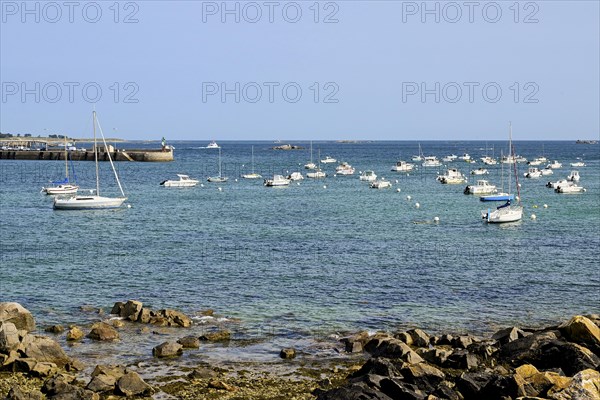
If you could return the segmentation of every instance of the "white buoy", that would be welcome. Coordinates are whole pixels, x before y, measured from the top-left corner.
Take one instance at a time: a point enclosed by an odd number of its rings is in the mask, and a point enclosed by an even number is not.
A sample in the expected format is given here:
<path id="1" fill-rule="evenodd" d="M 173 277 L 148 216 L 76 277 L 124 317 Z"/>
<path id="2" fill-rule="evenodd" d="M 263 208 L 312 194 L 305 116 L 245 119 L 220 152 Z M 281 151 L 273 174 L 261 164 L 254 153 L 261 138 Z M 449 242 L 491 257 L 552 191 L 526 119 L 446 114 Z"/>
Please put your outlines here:
<path id="1" fill-rule="evenodd" d="M 519 196 L 515 196 L 515 199 L 518 201 L 520 201 L 520 197 Z"/>
<path id="2" fill-rule="evenodd" d="M 238 179 L 236 177 L 235 182 L 238 182 Z"/>
<path id="3" fill-rule="evenodd" d="M 323 189 L 327 189 L 327 185 L 323 185 Z"/>
<path id="4" fill-rule="evenodd" d="M 549 205 L 545 204 L 544 203 L 543 208 L 548 208 L 548 206 Z"/>
<path id="5" fill-rule="evenodd" d="M 218 191 L 222 191 L 223 190 L 222 187 L 218 187 Z"/>
<path id="6" fill-rule="evenodd" d="M 420 204 L 417 202 L 416 201 L 415 206 L 416 208 L 420 208 Z"/>
<path id="7" fill-rule="evenodd" d="M 436 216 L 436 218 L 435 216 L 433 220 L 435 223 L 439 223 L 440 219 L 440 218 Z"/>
<path id="8" fill-rule="evenodd" d="M 402 191 L 400 190 L 402 189 L 398 188 L 397 187 L 396 192 L 400 193 Z"/>
<path id="9" fill-rule="evenodd" d="M 529 217 L 533 220 L 535 220 L 537 218 L 535 214 L 531 214 L 531 217 Z"/>
<path id="10" fill-rule="evenodd" d="M 519 188 L 522 187 L 521 183 L 519 183 L 518 186 Z"/>
<path id="11" fill-rule="evenodd" d="M 200 184 L 200 187 L 204 187 L 204 184 Z"/>
<path id="12" fill-rule="evenodd" d="M 129 203 L 127 206 L 127 208 L 131 208 L 132 207 Z"/>
<path id="13" fill-rule="evenodd" d="M 300 182 L 295 183 L 298 185 L 300 185 Z"/>
<path id="14" fill-rule="evenodd" d="M 406 200 L 410 201 L 411 200 L 411 196 L 409 194 L 407 197 L 406 195 Z"/>
<path id="15" fill-rule="evenodd" d="M 396 178 L 395 183 L 399 183 L 399 182 Z"/>

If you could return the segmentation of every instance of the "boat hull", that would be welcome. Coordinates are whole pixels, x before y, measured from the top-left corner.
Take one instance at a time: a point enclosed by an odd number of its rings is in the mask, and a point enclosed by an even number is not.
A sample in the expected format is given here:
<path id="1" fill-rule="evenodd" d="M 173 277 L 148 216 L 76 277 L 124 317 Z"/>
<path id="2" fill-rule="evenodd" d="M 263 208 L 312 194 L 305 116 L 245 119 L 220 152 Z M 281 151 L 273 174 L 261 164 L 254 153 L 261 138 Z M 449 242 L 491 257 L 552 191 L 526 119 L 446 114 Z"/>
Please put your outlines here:
<path id="1" fill-rule="evenodd" d="M 70 194 L 74 194 L 78 192 L 79 186 L 69 185 L 61 185 L 57 187 L 53 187 L 43 188 L 43 192 L 44 192 L 48 195 L 55 195 Z"/>
<path id="2" fill-rule="evenodd" d="M 499 208 L 493 211 L 488 210 L 486 211 L 482 211 L 482 216 L 486 221 L 488 223 L 507 223 L 520 221 L 522 219 L 523 207 L 521 206 L 510 206 L 506 207 Z"/>
<path id="3" fill-rule="evenodd" d="M 502 194 L 496 194 L 498 195 L 494 195 L 480 196 L 480 201 L 484 202 L 491 201 L 509 201 L 514 200 L 514 195 Z"/>
<path id="4" fill-rule="evenodd" d="M 127 199 L 123 197 L 119 198 L 112 198 L 100 196 L 74 196 L 76 197 L 64 198 L 56 198 L 54 201 L 54 209 L 67 210 L 83 210 L 90 209 L 94 210 L 99 209 L 112 209 L 121 207 L 122 205 Z"/>

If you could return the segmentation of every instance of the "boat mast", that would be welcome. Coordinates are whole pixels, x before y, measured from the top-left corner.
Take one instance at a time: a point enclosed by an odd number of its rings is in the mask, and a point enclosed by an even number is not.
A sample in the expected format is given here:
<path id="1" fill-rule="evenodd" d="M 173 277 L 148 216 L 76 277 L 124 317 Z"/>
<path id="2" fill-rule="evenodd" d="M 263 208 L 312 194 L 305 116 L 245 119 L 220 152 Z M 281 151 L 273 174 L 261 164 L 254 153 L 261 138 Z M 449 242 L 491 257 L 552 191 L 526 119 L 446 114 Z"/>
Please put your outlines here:
<path id="1" fill-rule="evenodd" d="M 312 139 L 310 142 L 310 162 L 312 165 L 313 161 L 313 152 Z"/>
<path id="2" fill-rule="evenodd" d="M 218 162 L 219 172 L 219 177 L 220 179 L 222 174 L 221 169 L 221 149 L 219 146 L 219 158 Z"/>
<path id="3" fill-rule="evenodd" d="M 67 142 L 67 137 L 66 135 L 64 136 L 65 142 L 64 144 L 65 148 L 65 168 L 66 174 L 65 174 L 67 181 L 68 184 L 69 182 L 69 176 L 68 161 Z"/>
<path id="4" fill-rule="evenodd" d="M 252 174 L 254 174 L 255 173 L 254 168 L 254 146 L 252 146 Z"/>
<path id="5" fill-rule="evenodd" d="M 96 195 L 100 197 L 99 186 L 99 176 L 98 155 L 97 143 L 96 132 L 96 112 L 94 109 L 93 114 L 93 125 L 94 147 L 95 166 L 96 176 Z"/>

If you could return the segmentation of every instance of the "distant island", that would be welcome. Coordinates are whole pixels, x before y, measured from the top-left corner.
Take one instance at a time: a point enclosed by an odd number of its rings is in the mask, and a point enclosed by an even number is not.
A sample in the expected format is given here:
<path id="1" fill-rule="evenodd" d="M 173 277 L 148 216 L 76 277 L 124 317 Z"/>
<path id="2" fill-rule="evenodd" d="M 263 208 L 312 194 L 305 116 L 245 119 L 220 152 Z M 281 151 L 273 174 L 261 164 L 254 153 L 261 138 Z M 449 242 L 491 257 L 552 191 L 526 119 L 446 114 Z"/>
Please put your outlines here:
<path id="1" fill-rule="evenodd" d="M 290 144 L 286 144 L 284 145 L 272 147 L 273 150 L 302 150 L 305 148 L 301 146 L 292 145 Z"/>
<path id="2" fill-rule="evenodd" d="M 598 140 L 578 140 L 577 139 L 576 144 L 598 144 Z"/>

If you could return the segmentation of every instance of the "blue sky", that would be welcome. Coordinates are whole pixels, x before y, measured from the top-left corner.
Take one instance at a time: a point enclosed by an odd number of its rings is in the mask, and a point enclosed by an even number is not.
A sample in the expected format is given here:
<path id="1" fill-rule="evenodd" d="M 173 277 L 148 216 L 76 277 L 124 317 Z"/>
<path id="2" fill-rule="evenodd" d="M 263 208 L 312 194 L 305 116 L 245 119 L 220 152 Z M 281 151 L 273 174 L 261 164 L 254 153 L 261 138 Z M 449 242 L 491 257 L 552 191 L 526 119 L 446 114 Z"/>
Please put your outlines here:
<path id="1" fill-rule="evenodd" d="M 294 2 L 227 2 L 230 13 L 223 13 L 223 2 L 169 1 L 103 2 L 75 2 L 72 10 L 61 2 L 28 2 L 26 11 L 20 2 L 1 0 L 0 51 L 0 80 L 2 84 L 0 132 L 41 134 L 56 133 L 89 137 L 89 114 L 95 106 L 107 135 L 131 139 L 215 139 L 219 140 L 280 139 L 367 139 L 397 140 L 426 139 L 505 139 L 509 120 L 517 139 L 546 140 L 598 138 L 600 130 L 600 60 L 599 1 L 476 2 L 470 8 L 463 2 L 428 2 L 424 13 L 422 2 L 376 1 Z"/>

